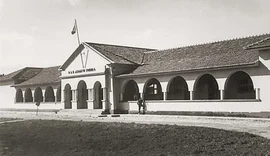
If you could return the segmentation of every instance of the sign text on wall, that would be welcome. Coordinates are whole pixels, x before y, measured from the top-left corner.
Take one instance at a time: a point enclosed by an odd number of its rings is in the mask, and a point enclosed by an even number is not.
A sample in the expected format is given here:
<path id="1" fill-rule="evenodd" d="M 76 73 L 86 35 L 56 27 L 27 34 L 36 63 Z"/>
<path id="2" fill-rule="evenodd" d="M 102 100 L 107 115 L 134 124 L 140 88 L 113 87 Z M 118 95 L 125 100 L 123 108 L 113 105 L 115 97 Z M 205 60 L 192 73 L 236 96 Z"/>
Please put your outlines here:
<path id="1" fill-rule="evenodd" d="M 68 71 L 68 74 L 75 74 L 80 73 L 89 72 L 96 71 L 96 69 L 94 68 L 86 68 L 88 69 L 83 69 L 71 71 Z"/>

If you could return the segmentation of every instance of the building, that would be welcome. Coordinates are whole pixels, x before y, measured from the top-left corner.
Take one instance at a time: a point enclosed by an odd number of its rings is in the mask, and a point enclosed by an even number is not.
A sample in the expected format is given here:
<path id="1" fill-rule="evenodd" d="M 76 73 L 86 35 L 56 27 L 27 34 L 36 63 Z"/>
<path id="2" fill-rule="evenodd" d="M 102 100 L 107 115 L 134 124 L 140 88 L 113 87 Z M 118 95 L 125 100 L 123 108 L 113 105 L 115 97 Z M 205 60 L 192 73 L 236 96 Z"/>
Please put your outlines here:
<path id="1" fill-rule="evenodd" d="M 36 108 L 35 102 L 41 101 L 40 109 L 96 109 L 108 113 L 120 113 L 137 112 L 138 107 L 136 100 L 140 97 L 145 98 L 147 105 L 147 110 L 155 112 L 159 111 L 170 112 L 178 111 L 199 112 L 270 112 L 270 34 L 261 35 L 184 47 L 162 50 L 83 42 L 61 66 L 45 68 L 25 68 L 19 71 L 6 75 L 0 77 L 0 88 L 6 88 L 14 90 L 13 97 L 7 97 L 15 101 L 8 104 L 12 108 L 17 108 L 32 109 Z M 24 72 L 30 73 L 27 77 L 21 78 Z"/>

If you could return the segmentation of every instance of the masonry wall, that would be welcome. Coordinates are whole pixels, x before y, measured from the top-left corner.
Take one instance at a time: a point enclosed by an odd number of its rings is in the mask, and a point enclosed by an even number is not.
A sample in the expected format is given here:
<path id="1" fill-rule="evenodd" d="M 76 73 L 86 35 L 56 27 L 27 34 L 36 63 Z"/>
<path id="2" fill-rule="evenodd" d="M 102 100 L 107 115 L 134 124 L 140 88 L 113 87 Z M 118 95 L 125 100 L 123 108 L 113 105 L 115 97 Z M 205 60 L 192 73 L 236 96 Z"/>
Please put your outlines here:
<path id="1" fill-rule="evenodd" d="M 1 82 L 0 87 L 0 109 L 3 108 L 14 108 L 14 100 L 16 92 L 15 88 L 14 88 L 10 86 L 14 84 L 14 82 L 12 81 L 10 81 L 6 82 Z"/>

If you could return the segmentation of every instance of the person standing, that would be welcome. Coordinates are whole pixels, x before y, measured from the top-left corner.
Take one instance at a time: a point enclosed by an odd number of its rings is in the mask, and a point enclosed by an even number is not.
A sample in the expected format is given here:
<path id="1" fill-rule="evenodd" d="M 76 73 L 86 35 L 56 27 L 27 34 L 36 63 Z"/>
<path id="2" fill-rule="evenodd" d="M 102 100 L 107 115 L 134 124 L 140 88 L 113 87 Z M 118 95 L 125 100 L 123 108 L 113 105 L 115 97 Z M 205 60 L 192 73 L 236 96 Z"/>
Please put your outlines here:
<path id="1" fill-rule="evenodd" d="M 143 99 L 141 98 L 139 98 L 137 102 L 139 114 L 138 112 L 139 115 L 141 112 L 141 107 L 143 107 Z"/>

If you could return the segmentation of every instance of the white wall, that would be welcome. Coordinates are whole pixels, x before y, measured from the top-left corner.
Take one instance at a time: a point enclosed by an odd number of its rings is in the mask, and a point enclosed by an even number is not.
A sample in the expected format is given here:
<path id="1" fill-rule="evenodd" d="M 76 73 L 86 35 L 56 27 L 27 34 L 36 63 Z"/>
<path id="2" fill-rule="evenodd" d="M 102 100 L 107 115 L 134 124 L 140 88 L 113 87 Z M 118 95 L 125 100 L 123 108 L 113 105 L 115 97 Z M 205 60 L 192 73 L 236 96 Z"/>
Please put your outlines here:
<path id="1" fill-rule="evenodd" d="M 0 108 L 13 108 L 14 106 L 14 101 L 16 93 L 16 89 L 10 86 L 13 85 L 13 81 L 11 81 L 5 84 L 1 84 L 0 87 Z"/>

